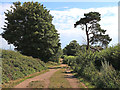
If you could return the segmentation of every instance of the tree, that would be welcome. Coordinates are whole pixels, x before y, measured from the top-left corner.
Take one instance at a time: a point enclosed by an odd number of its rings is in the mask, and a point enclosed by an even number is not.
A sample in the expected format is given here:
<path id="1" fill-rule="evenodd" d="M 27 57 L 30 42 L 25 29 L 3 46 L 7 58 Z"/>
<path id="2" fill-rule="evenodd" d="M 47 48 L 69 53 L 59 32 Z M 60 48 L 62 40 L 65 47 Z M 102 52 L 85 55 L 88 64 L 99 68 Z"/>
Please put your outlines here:
<path id="1" fill-rule="evenodd" d="M 74 40 L 70 42 L 69 45 L 66 46 L 63 50 L 64 55 L 68 55 L 69 57 L 69 55 L 73 56 L 77 56 L 76 55 L 79 51 L 80 49 L 81 51 L 81 48 L 79 44 L 78 44 L 76 40 Z"/>
<path id="2" fill-rule="evenodd" d="M 55 26 L 52 23 L 52 16 L 49 12 L 44 6 L 37 2 L 24 2 L 21 6 L 21 3 L 20 2 L 16 2 L 12 4 L 15 6 L 11 6 L 11 10 L 7 10 L 5 13 L 6 18 L 4 19 L 8 21 L 4 22 L 7 24 L 5 25 L 4 26 L 4 31 L 1 36 L 7 40 L 9 44 L 13 44 L 16 48 L 16 50 L 20 51 L 22 54 L 35 57 L 35 58 L 39 58 L 44 61 L 46 61 L 50 60 L 50 58 L 54 57 L 60 48 L 59 37 L 59 33 L 58 35 L 56 28 L 55 30 Z"/>
<path id="3" fill-rule="evenodd" d="M 92 44 L 90 45 L 97 44 L 98 44 L 103 47 L 103 46 L 107 46 L 112 39 L 108 36 L 110 35 L 105 35 L 106 30 L 102 29 L 101 28 L 99 23 L 98 23 L 101 19 L 100 14 L 97 12 L 90 12 L 83 15 L 86 16 L 82 18 L 74 24 L 74 28 L 75 27 L 78 25 L 80 25 L 83 31 L 84 30 L 85 30 L 87 38 L 87 47 L 86 48 L 88 51 L 89 47 L 90 42 Z"/>

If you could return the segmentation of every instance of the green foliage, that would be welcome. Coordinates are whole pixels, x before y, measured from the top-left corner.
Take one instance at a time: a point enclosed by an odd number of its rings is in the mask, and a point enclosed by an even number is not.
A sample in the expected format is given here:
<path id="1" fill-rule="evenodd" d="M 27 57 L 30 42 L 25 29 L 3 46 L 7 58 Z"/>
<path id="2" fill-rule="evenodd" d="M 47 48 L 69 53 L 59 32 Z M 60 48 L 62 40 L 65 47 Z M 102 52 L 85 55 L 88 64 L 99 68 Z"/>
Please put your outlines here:
<path id="1" fill-rule="evenodd" d="M 51 56 L 50 61 L 58 63 L 60 63 L 60 60 L 59 60 L 63 54 L 63 52 L 61 48 L 59 48 L 57 53 L 52 57 Z"/>
<path id="2" fill-rule="evenodd" d="M 31 58 L 33 57 L 24 56 L 18 52 L 7 50 L 2 50 L 2 58 L 1 56 L 2 62 L 2 67 L 3 65 L 2 72 L 2 82 L 5 83 L 11 80 L 15 80 L 19 78 L 21 78 L 28 75 L 33 73 L 36 72 L 41 72 L 39 71 L 47 69 L 44 63 L 45 62 L 43 62 L 39 59 Z"/>
<path id="3" fill-rule="evenodd" d="M 119 64 L 120 66 L 119 62 L 120 58 L 119 60 L 120 50 L 119 52 L 120 48 L 120 45 L 119 44 L 113 47 L 111 47 L 101 51 L 102 52 L 95 52 L 93 53 L 92 51 L 88 50 L 84 52 L 79 52 L 79 56 L 74 57 L 73 59 L 66 56 L 65 60 L 67 61 L 68 65 L 70 65 L 74 71 L 75 72 L 80 76 L 81 76 L 88 80 L 94 85 L 99 88 L 119 88 L 120 86 L 120 77 Z"/>
<path id="4" fill-rule="evenodd" d="M 120 66 L 119 68 L 120 64 L 120 44 L 117 45 L 109 48 L 108 48 L 104 50 L 100 53 L 102 57 L 104 57 L 106 61 L 108 61 L 111 65 L 112 63 L 112 65 L 115 69 L 120 71 Z"/>
<path id="5" fill-rule="evenodd" d="M 66 55 L 64 55 L 62 56 L 63 60 L 63 64 L 68 64 L 68 60 L 67 57 L 69 56 Z"/>
<path id="6" fill-rule="evenodd" d="M 74 40 L 70 42 L 69 45 L 67 45 L 63 50 L 63 54 L 65 55 L 67 55 L 70 56 L 68 55 L 72 56 L 76 56 L 79 51 L 80 49 L 81 51 L 81 48 L 79 44 L 78 44 L 76 40 Z"/>
<path id="7" fill-rule="evenodd" d="M 15 6 L 11 6 L 11 10 L 7 10 L 5 13 L 6 19 L 5 17 L 6 22 L 5 22 L 6 24 L 3 29 L 4 29 L 4 32 L 2 33 L 2 37 L 8 41 L 8 43 L 14 44 L 13 45 L 17 48 L 15 49 L 21 52 L 19 53 L 21 53 L 28 56 L 32 56 L 36 58 L 40 58 L 40 59 L 45 61 L 46 62 L 54 58 L 58 60 L 58 56 L 55 54 L 59 52 L 60 46 L 59 39 L 59 35 L 56 30 L 54 25 L 52 23 L 52 15 L 48 12 L 51 12 L 45 8 L 43 5 L 37 2 L 24 2 L 21 6 L 21 3 L 20 2 L 16 2 L 12 4 Z"/>
<path id="8" fill-rule="evenodd" d="M 60 64 L 55 62 L 49 61 L 46 63 L 46 65 L 48 68 L 51 67 L 60 65 Z"/>
<path id="9" fill-rule="evenodd" d="M 112 66 L 113 65 L 108 65 L 110 64 L 106 61 L 102 62 L 102 67 L 100 71 L 100 75 L 99 73 L 100 77 L 99 75 L 100 82 L 97 83 L 100 83 L 96 86 L 100 87 L 103 86 L 101 87 L 110 88 L 120 88 L 120 80 L 118 76 L 116 71 L 115 70 Z"/>
<path id="10" fill-rule="evenodd" d="M 74 62 L 76 57 L 74 56 L 70 56 L 64 55 L 63 62 L 63 64 L 66 64 L 71 65 L 73 60 Z"/>
<path id="11" fill-rule="evenodd" d="M 81 19 L 74 24 L 75 27 L 79 25 L 81 26 L 82 30 L 85 30 L 87 38 L 87 48 L 86 48 L 88 51 L 89 47 L 89 43 L 91 43 L 91 45 L 96 44 L 98 44 L 102 46 L 107 46 L 112 39 L 108 36 L 110 35 L 105 35 L 106 30 L 102 29 L 101 28 L 99 23 L 98 23 L 101 19 L 101 15 L 97 12 L 91 12 L 84 14 L 84 17 L 83 18 L 79 18 Z"/>
<path id="12" fill-rule="evenodd" d="M 120 71 L 120 66 L 119 68 L 120 64 L 120 56 L 119 58 L 120 54 L 120 44 L 117 45 L 112 47 L 106 48 L 107 49 L 100 51 L 102 52 L 96 52 L 95 60 L 95 64 L 98 69 L 100 70 L 101 65 L 102 67 L 101 61 L 105 60 L 111 64 L 112 64 L 112 65 L 115 69 Z"/>

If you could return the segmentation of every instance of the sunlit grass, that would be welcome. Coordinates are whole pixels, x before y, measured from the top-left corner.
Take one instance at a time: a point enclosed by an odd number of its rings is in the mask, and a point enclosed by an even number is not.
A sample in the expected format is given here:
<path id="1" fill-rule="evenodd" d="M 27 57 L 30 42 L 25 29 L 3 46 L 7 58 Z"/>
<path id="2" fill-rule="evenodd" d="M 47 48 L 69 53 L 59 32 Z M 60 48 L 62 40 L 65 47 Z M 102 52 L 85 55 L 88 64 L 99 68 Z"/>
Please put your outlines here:
<path id="1" fill-rule="evenodd" d="M 62 69 L 58 70 L 58 71 L 53 74 L 55 75 L 52 75 L 51 79 L 50 77 L 50 83 L 49 88 L 71 88 L 70 84 L 69 83 L 65 77 L 64 79 L 64 73 L 62 72 L 65 72 L 65 69 Z"/>
<path id="2" fill-rule="evenodd" d="M 44 88 L 45 82 L 43 81 L 33 81 L 29 83 L 28 88 Z"/>

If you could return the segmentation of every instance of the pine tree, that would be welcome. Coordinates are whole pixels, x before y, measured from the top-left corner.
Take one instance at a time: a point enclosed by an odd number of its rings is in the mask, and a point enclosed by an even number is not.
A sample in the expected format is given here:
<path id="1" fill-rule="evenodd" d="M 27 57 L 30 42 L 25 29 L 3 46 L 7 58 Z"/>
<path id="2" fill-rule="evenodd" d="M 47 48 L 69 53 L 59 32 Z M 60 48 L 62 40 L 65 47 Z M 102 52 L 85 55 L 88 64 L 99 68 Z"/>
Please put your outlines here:
<path id="1" fill-rule="evenodd" d="M 103 47 L 104 45 L 106 47 L 112 39 L 108 36 L 110 35 L 105 35 L 106 30 L 102 29 L 101 28 L 99 23 L 98 23 L 101 19 L 100 14 L 97 12 L 90 12 L 83 15 L 86 16 L 82 18 L 74 24 L 74 28 L 75 27 L 78 25 L 80 25 L 83 31 L 84 30 L 85 30 L 87 38 L 87 45 L 86 49 L 88 50 L 89 48 L 90 43 L 91 45 L 96 44 L 98 44 Z"/>

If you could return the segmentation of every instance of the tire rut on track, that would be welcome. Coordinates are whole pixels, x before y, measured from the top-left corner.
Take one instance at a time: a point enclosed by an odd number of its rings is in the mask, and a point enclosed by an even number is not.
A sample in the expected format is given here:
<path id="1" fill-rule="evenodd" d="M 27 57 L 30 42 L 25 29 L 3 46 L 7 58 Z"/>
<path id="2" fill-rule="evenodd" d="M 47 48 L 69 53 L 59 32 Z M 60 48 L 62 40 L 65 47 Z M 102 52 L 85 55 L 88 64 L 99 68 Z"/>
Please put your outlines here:
<path id="1" fill-rule="evenodd" d="M 66 77 L 69 82 L 72 88 L 80 88 L 79 85 L 80 83 L 84 88 L 88 88 L 85 86 L 86 85 L 81 82 L 78 82 L 80 81 L 76 78 L 74 76 L 69 69 L 66 69 L 65 79 Z"/>

